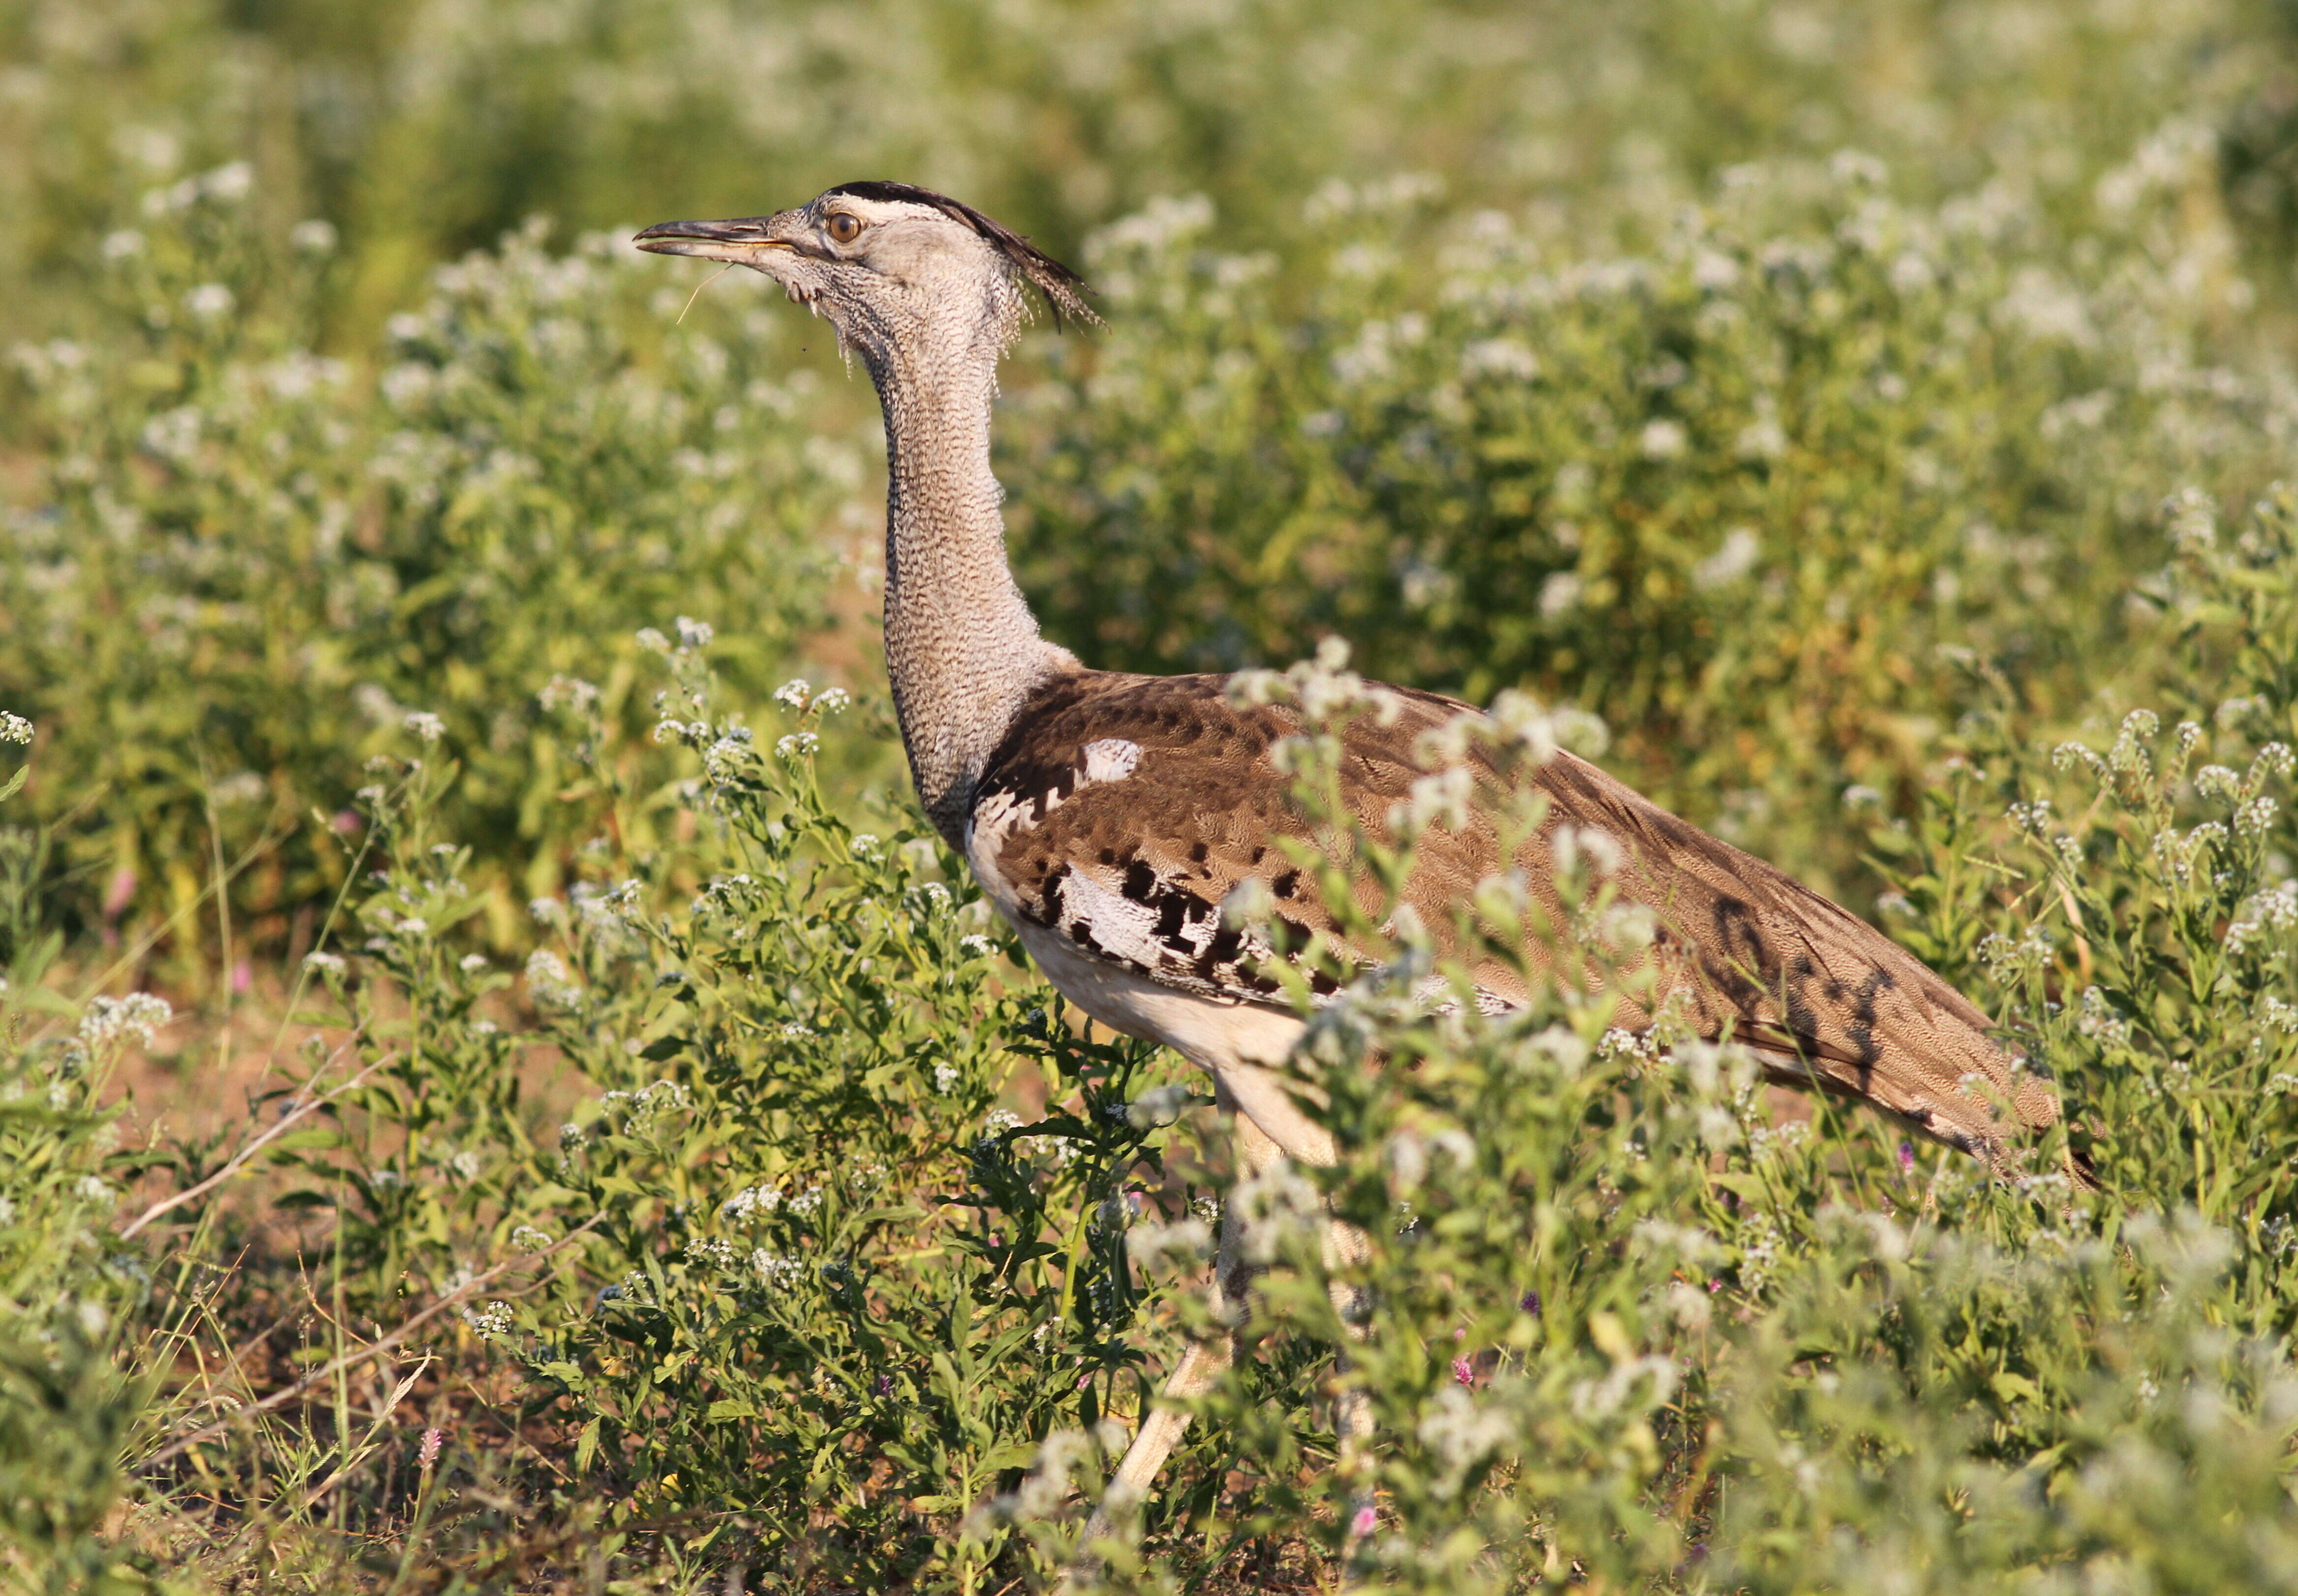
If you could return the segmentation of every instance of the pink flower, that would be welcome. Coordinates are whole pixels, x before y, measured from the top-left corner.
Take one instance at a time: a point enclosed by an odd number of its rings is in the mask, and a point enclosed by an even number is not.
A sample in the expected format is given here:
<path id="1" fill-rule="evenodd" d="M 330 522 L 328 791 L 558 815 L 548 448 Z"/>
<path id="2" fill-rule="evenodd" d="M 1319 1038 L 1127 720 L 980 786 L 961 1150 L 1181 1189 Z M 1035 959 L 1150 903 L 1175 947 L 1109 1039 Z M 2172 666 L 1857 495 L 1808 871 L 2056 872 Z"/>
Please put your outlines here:
<path id="1" fill-rule="evenodd" d="M 422 1436 L 417 1460 L 419 1469 L 429 1470 L 434 1464 L 440 1452 L 443 1440 L 443 1430 L 434 1426 L 426 1429 Z"/>
<path id="2" fill-rule="evenodd" d="M 131 900 L 139 881 L 136 873 L 132 868 L 123 865 L 116 869 L 109 881 L 102 905 L 102 912 L 106 920 L 117 919 Z"/>
<path id="3" fill-rule="evenodd" d="M 1463 1385 L 1474 1385 L 1476 1379 L 1476 1374 L 1471 1360 L 1464 1355 L 1454 1359 L 1451 1363 L 1451 1372 L 1457 1383 Z"/>
<path id="4" fill-rule="evenodd" d="M 1915 1164 L 1915 1154 L 1911 1144 L 1904 1139 L 1898 1145 L 1898 1160 L 1903 1172 L 1912 1173 Z"/>
<path id="5" fill-rule="evenodd" d="M 1360 1538 L 1370 1534 L 1376 1526 L 1377 1517 L 1375 1507 L 1368 1503 L 1359 1508 L 1352 1517 L 1351 1525 L 1351 1535 Z"/>
<path id="6" fill-rule="evenodd" d="M 246 960 L 240 960 L 235 965 L 231 973 L 231 988 L 235 995 L 244 995 L 252 988 L 252 963 Z"/>

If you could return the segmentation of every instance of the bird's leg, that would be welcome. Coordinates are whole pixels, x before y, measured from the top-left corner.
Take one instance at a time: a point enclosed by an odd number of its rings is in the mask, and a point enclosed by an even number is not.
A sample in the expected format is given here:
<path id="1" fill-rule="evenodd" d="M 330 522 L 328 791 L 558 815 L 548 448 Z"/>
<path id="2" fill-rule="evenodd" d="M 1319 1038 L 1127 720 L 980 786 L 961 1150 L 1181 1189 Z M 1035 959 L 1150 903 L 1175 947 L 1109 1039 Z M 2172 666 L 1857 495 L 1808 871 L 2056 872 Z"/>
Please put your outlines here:
<path id="1" fill-rule="evenodd" d="M 1353 1365 L 1345 1344 L 1336 1351 L 1336 1371 L 1341 1380 L 1335 1408 L 1338 1468 L 1343 1480 L 1356 1474 L 1360 1459 L 1374 1428 L 1369 1393 L 1348 1379 Z M 1329 1274 L 1367 1261 L 1370 1252 L 1369 1239 L 1362 1228 L 1330 1217 L 1325 1222 L 1323 1244 L 1324 1262 Z M 1348 1343 L 1361 1342 L 1366 1336 L 1372 1307 L 1369 1287 L 1347 1286 L 1335 1280 L 1327 1288 Z M 1368 1529 L 1374 1498 L 1370 1490 L 1361 1486 L 1352 1492 L 1346 1509 L 1344 1556 L 1352 1551 Z"/>
<path id="2" fill-rule="evenodd" d="M 1173 1405 L 1208 1392 L 1233 1360 L 1237 1334 L 1246 1319 L 1246 1300 L 1256 1269 L 1246 1261 L 1243 1217 L 1236 1203 L 1224 1204 L 1213 1279 L 1206 1294 L 1215 1333 L 1190 1344 L 1135 1436 L 1087 1525 L 1081 1545 L 1079 1567 L 1096 1564 L 1091 1547 L 1112 1532 L 1113 1513 L 1125 1511 L 1145 1496 L 1190 1421 L 1188 1412 Z M 1216 1087 L 1221 1109 L 1235 1114 L 1233 1139 L 1240 1179 L 1259 1175 L 1283 1155 L 1280 1149 L 1248 1116 L 1236 1112 L 1236 1102 L 1224 1087 Z"/>

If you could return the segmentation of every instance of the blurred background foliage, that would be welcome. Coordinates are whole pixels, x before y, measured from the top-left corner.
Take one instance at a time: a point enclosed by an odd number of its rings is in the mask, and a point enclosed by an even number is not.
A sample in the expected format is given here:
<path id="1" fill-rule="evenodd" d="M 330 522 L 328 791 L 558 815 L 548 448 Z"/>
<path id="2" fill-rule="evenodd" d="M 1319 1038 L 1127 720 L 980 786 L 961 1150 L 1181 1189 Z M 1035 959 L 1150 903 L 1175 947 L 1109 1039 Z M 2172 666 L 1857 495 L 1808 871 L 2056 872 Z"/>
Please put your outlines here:
<path id="1" fill-rule="evenodd" d="M 879 446 L 867 389 L 743 278 L 703 292 L 690 268 L 626 258 L 615 230 L 671 216 L 763 211 L 853 176 L 895 175 L 958 192 L 1090 267 L 1113 323 L 1106 335 L 1024 344 L 1001 438 L 1018 558 L 1051 633 L 1104 665 L 1161 670 L 1286 660 L 1336 630 L 1374 671 L 1479 698 L 1514 684 L 1604 714 L 1622 771 L 1686 813 L 1844 891 L 1870 889 L 1832 807 L 1848 785 L 1911 806 L 1933 740 L 1966 709 L 1982 661 L 2044 722 L 2078 718 L 2099 690 L 2097 660 L 2140 679 L 2128 578 L 2161 560 L 2157 503 L 2185 482 L 2240 500 L 2274 476 L 2298 423 L 2289 366 L 2298 153 L 2298 9 L 2244 0 L 2162 5 L 999 4 L 16 4 L 0 9 L 0 298 L 12 353 L 0 446 L 8 520 L 0 689 L 50 730 L 33 806 L 65 827 L 62 882 L 75 925 L 179 922 L 209 874 L 253 847 L 236 901 L 274 942 L 331 886 L 320 815 L 339 815 L 373 739 L 414 710 L 445 717 L 498 939 L 519 937 L 518 898 L 551 888 L 582 823 L 556 755 L 531 748 L 536 692 L 559 674 L 591 680 L 630 727 L 631 632 L 690 609 L 737 646 L 721 669 L 752 694 L 793 661 L 868 685 Z"/>

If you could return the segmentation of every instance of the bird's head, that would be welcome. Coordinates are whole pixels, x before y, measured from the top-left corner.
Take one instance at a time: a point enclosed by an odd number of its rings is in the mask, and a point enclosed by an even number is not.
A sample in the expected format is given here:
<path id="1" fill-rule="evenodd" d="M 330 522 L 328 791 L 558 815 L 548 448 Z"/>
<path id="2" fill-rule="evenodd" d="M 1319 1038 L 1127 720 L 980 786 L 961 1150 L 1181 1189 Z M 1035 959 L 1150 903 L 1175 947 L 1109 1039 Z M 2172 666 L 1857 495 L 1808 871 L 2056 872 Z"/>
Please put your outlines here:
<path id="1" fill-rule="evenodd" d="M 993 360 L 1027 316 L 1031 288 L 1044 297 L 1058 325 L 1064 316 L 1095 322 L 1078 275 L 978 210 L 927 189 L 893 182 L 856 182 L 831 188 L 805 205 L 765 216 L 725 220 L 667 222 L 646 228 L 633 240 L 641 250 L 747 266 L 780 282 L 789 296 L 830 321 L 843 343 L 858 351 L 880 382 L 904 362 L 935 361 L 986 350 Z"/>

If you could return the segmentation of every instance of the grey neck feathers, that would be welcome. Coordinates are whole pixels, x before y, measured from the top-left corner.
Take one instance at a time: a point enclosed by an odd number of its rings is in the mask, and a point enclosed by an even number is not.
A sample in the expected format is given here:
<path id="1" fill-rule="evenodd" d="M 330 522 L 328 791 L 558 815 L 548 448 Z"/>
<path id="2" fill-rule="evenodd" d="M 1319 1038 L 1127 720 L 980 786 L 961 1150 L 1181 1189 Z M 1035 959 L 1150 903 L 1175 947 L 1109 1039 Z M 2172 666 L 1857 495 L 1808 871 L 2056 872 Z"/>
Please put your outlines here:
<path id="1" fill-rule="evenodd" d="M 1033 688 L 1053 674 L 1077 668 L 1073 656 L 1044 640 L 1007 565 L 998 485 L 991 470 L 989 423 L 1002 331 L 944 327 L 907 328 L 913 338 L 857 341 L 880 394 L 887 431 L 889 492 L 884 623 L 887 661 L 898 721 L 921 803 L 943 835 L 960 847 L 979 778 Z"/>

